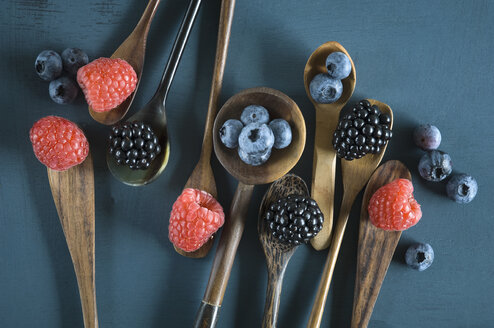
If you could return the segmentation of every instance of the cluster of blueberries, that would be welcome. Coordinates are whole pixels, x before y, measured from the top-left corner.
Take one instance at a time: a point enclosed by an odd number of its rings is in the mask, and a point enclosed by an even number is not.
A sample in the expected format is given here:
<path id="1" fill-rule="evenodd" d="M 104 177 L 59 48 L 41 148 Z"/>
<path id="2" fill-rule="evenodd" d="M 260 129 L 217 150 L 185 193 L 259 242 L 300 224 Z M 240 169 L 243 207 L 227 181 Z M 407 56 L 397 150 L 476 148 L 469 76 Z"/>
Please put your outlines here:
<path id="1" fill-rule="evenodd" d="M 414 131 L 413 136 L 415 144 L 426 152 L 421 158 L 418 165 L 418 170 L 422 178 L 428 181 L 437 182 L 445 179 L 452 173 L 452 161 L 450 155 L 437 149 L 441 142 L 441 134 L 437 126 L 426 124 L 417 127 Z M 456 174 L 451 177 L 446 186 L 446 190 L 448 197 L 458 203 L 469 203 L 474 199 L 477 193 L 478 187 L 476 180 L 470 175 L 466 174 Z"/>
<path id="2" fill-rule="evenodd" d="M 258 105 L 250 105 L 245 108 L 241 115 L 240 120 L 232 119 L 227 120 L 222 126 L 219 131 L 220 141 L 227 147 L 232 149 L 238 147 L 238 154 L 242 161 L 248 165 L 257 166 L 261 165 L 267 161 L 271 155 L 272 148 L 281 149 L 285 148 L 291 143 L 292 137 L 292 132 L 289 123 L 283 119 L 275 119 L 270 122 L 270 118 L 268 110 L 262 106 Z"/>
<path id="3" fill-rule="evenodd" d="M 85 52 L 78 48 L 66 48 L 61 55 L 52 50 L 43 50 L 37 57 L 35 63 L 35 69 L 39 77 L 46 81 L 50 81 L 49 88 L 49 94 L 52 100 L 59 104 L 67 104 L 72 102 L 77 97 L 79 88 L 74 79 L 79 68 L 87 64 L 89 60 L 88 56 Z"/>
<path id="4" fill-rule="evenodd" d="M 327 73 L 322 73 L 315 76 L 310 83 L 309 87 L 311 96 L 316 102 L 326 104 L 335 102 L 340 98 L 343 90 L 343 86 L 341 80 L 344 79 L 350 75 L 352 68 L 351 62 L 348 56 L 341 52 L 333 52 L 327 57 L 326 62 Z"/>

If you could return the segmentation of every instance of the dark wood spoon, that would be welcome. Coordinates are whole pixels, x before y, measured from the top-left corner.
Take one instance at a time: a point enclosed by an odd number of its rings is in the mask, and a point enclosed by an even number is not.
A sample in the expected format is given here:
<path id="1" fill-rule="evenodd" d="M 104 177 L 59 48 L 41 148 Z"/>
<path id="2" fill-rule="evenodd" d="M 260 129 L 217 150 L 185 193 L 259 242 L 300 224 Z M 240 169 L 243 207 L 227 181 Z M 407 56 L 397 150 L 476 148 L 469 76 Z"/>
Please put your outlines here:
<path id="1" fill-rule="evenodd" d="M 72 260 L 78 284 L 85 328 L 98 328 L 95 286 L 95 213 L 94 190 L 94 178 L 92 158 L 90 152 L 84 162 L 65 171 L 57 171 L 48 169 L 48 177 L 53 197 Z"/>
<path id="2" fill-rule="evenodd" d="M 366 188 L 363 198 L 360 221 L 360 225 L 357 258 L 356 282 L 355 282 L 353 310 L 351 328 L 366 328 L 368 324 L 383 281 L 401 235 L 402 231 L 386 231 L 375 227 L 369 220 L 367 208 L 371 197 L 380 187 L 399 178 L 411 180 L 411 176 L 410 172 L 405 165 L 398 161 L 392 160 L 385 163 L 378 168 L 373 174 Z"/>
<path id="3" fill-rule="evenodd" d="M 264 196 L 260 208 L 258 222 L 258 228 L 259 238 L 266 258 L 268 273 L 268 281 L 266 293 L 266 299 L 262 324 L 262 328 L 267 328 L 276 327 L 283 279 L 286 268 L 288 263 L 298 246 L 291 244 L 286 244 L 281 242 L 272 236 L 267 226 L 264 215 L 270 204 L 290 195 L 301 195 L 305 197 L 309 195 L 308 189 L 306 183 L 299 177 L 293 174 L 288 174 L 273 183 Z"/>
<path id="4" fill-rule="evenodd" d="M 213 129 L 213 143 L 216 156 L 225 169 L 239 181 L 238 186 L 232 201 L 231 207 L 226 219 L 217 248 L 205 294 L 195 320 L 194 327 L 214 327 L 216 323 L 237 250 L 245 225 L 247 211 L 253 190 L 255 185 L 270 183 L 281 177 L 291 170 L 301 157 L 305 144 L 306 132 L 304 118 L 296 103 L 286 95 L 279 91 L 269 88 L 261 87 L 242 91 L 229 99 L 223 106 L 216 117 Z M 259 166 L 248 165 L 241 161 L 236 149 L 230 149 L 224 146 L 219 139 L 219 130 L 225 121 L 232 118 L 238 119 L 245 107 L 253 104 L 261 105 L 268 109 L 272 118 L 282 118 L 288 121 L 292 129 L 292 142 L 288 147 L 280 150 L 275 149 L 267 162 Z"/>
<path id="5" fill-rule="evenodd" d="M 138 79 L 136 87 L 134 91 L 125 101 L 115 108 L 106 112 L 96 112 L 89 106 L 89 112 L 93 119 L 100 123 L 107 125 L 111 125 L 121 120 L 127 113 L 131 105 L 138 88 L 141 78 L 144 63 L 146 43 L 148 32 L 160 1 L 161 0 L 150 0 L 138 23 L 132 32 L 127 38 L 112 55 L 111 58 L 120 58 L 125 60 L 132 66 L 136 73 Z"/>
<path id="6" fill-rule="evenodd" d="M 215 62 L 207 115 L 200 159 L 186 183 L 184 188 L 193 188 L 202 190 L 207 192 L 217 199 L 217 192 L 216 185 L 210 161 L 213 148 L 212 130 L 218 107 L 218 103 L 221 90 L 228 49 L 231 27 L 233 19 L 235 0 L 223 0 L 221 8 L 218 35 Z M 213 244 L 213 238 L 212 238 L 199 249 L 193 252 L 186 252 L 176 247 L 175 250 L 180 254 L 187 257 L 196 258 L 202 258 L 208 254 Z"/>

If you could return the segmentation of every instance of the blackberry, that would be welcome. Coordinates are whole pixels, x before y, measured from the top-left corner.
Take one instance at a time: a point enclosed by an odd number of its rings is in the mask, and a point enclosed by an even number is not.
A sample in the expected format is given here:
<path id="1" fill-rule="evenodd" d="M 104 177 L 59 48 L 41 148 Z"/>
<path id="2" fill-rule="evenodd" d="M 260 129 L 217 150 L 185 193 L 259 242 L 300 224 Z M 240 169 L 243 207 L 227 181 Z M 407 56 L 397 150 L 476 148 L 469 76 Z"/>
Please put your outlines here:
<path id="1" fill-rule="evenodd" d="M 159 145 L 157 137 L 150 126 L 145 124 L 142 122 L 135 121 L 133 122 L 126 122 L 117 124 L 113 126 L 109 138 L 109 152 L 114 158 L 119 165 L 126 165 L 131 169 L 147 169 L 161 151 L 161 146 Z"/>
<path id="2" fill-rule="evenodd" d="M 264 217 L 267 223 L 273 237 L 282 242 L 297 245 L 304 243 L 308 243 L 310 239 L 314 237 L 322 228 L 324 217 L 315 200 L 298 195 L 290 195 L 271 204 Z"/>
<path id="3" fill-rule="evenodd" d="M 380 152 L 385 146 L 392 136 L 391 125 L 391 117 L 387 114 L 382 113 L 376 105 L 371 105 L 369 101 L 364 99 L 354 106 L 352 112 L 341 117 L 336 130 L 333 135 L 333 146 L 339 157 L 348 160 L 359 159 L 369 153 L 376 154 Z"/>

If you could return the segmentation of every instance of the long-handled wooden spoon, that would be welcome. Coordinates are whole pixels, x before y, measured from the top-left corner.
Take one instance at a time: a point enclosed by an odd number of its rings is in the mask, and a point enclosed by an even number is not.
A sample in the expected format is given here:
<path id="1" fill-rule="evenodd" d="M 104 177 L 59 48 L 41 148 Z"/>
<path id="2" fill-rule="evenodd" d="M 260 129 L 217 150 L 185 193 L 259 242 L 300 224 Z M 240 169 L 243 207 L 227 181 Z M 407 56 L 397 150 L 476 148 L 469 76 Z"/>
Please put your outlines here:
<path id="1" fill-rule="evenodd" d="M 225 169 L 240 182 L 233 198 L 230 210 L 221 233 L 207 287 L 193 327 L 214 327 L 216 323 L 238 246 L 244 229 L 247 211 L 251 196 L 255 185 L 270 183 L 281 177 L 293 168 L 301 156 L 305 145 L 306 132 L 304 119 L 300 110 L 293 100 L 281 92 L 273 89 L 261 87 L 245 90 L 230 98 L 223 106 L 216 117 L 213 128 L 213 143 L 216 156 Z M 289 122 L 292 130 L 292 142 L 287 148 L 279 150 L 275 149 L 267 162 L 259 166 L 250 166 L 241 161 L 235 149 L 230 149 L 224 146 L 219 139 L 219 130 L 225 121 L 232 118 L 239 119 L 243 109 L 247 106 L 254 104 L 261 105 L 268 109 L 272 118 L 282 118 Z"/>
<path id="2" fill-rule="evenodd" d="M 97 310 L 95 288 L 95 216 L 93 164 L 90 153 L 83 163 L 64 171 L 55 171 L 48 168 L 48 177 L 53 197 L 71 256 L 78 283 L 85 328 L 98 328 Z"/>
<path id="3" fill-rule="evenodd" d="M 224 71 L 227 56 L 230 34 L 234 11 L 235 4 L 235 0 L 223 0 L 221 8 L 218 35 L 215 62 L 209 101 L 202 147 L 200 158 L 190 177 L 186 183 L 184 188 L 193 188 L 202 190 L 210 193 L 213 197 L 217 198 L 217 191 L 214 177 L 210 162 L 211 158 L 213 144 L 212 137 L 212 132 L 214 120 L 218 109 L 218 102 L 221 90 Z M 201 258 L 207 255 L 213 244 L 213 239 L 211 239 L 198 250 L 194 252 L 185 252 L 175 247 L 175 250 L 180 254 L 188 257 L 197 258 Z"/>
<path id="4" fill-rule="evenodd" d="M 316 122 L 311 193 L 312 198 L 316 200 L 325 218 L 322 229 L 311 241 L 312 246 L 317 250 L 322 250 L 329 246 L 333 222 L 334 198 L 334 192 L 336 165 L 336 152 L 331 144 L 332 136 L 337 126 L 341 110 L 353 94 L 356 82 L 356 71 L 352 59 L 346 50 L 337 42 L 332 41 L 324 44 L 315 50 L 309 58 L 305 67 L 304 74 L 304 82 L 307 95 L 312 102 L 316 110 Z M 338 101 L 330 104 L 323 104 L 315 102 L 310 95 L 309 85 L 314 76 L 321 73 L 327 73 L 326 60 L 329 54 L 337 51 L 345 53 L 352 63 L 352 71 L 350 75 L 342 81 L 343 85 L 343 92 Z"/>
<path id="5" fill-rule="evenodd" d="M 168 137 L 165 103 L 177 68 L 201 4 L 201 0 L 190 0 L 189 4 L 174 43 L 167 63 L 157 90 L 151 100 L 140 110 L 127 120 L 130 121 L 142 121 L 147 124 L 150 125 L 157 137 L 162 150 L 145 170 L 133 170 L 125 165 L 119 165 L 111 154 L 107 153 L 107 164 L 110 171 L 115 178 L 126 184 L 134 186 L 141 186 L 150 183 L 158 178 L 164 170 L 168 162 L 170 145 Z"/>
<path id="6" fill-rule="evenodd" d="M 349 161 L 342 159 L 341 162 L 344 193 L 338 219 L 336 222 L 326 263 L 313 306 L 307 327 L 313 328 L 319 327 L 321 322 L 325 304 L 331 281 L 332 276 L 350 212 L 352 206 L 356 197 L 368 181 L 370 177 L 381 161 L 388 144 L 377 154 L 369 154 L 359 159 Z M 393 123 L 393 114 L 391 108 L 385 104 L 375 100 L 369 99 L 370 105 L 377 105 L 382 113 L 388 114 L 391 118 L 391 128 Z"/>
<path id="7" fill-rule="evenodd" d="M 356 278 L 354 294 L 354 301 L 351 328 L 366 328 L 368 324 L 383 281 L 401 235 L 401 231 L 386 231 L 375 227 L 369 220 L 367 207 L 370 199 L 375 192 L 382 186 L 400 178 L 411 180 L 411 174 L 404 164 L 396 160 L 392 160 L 385 163 L 378 168 L 371 177 L 364 193 L 361 212 L 359 236 Z"/>
<path id="8" fill-rule="evenodd" d="M 149 28 L 156 12 L 156 10 L 161 0 L 150 0 L 145 10 L 138 23 L 132 32 L 113 54 L 110 58 L 120 58 L 125 60 L 132 66 L 136 73 L 138 79 L 136 87 L 134 91 L 125 101 L 115 108 L 107 112 L 95 112 L 90 106 L 89 109 L 90 114 L 97 122 L 107 125 L 111 125 L 121 120 L 126 114 L 131 105 L 138 88 L 142 73 L 144 63 L 146 43 Z"/>
<path id="9" fill-rule="evenodd" d="M 266 293 L 266 300 L 262 324 L 262 328 L 269 328 L 276 327 L 283 279 L 286 268 L 290 259 L 294 253 L 298 246 L 291 244 L 282 243 L 278 240 L 269 232 L 264 216 L 265 212 L 271 204 L 282 198 L 292 195 L 297 195 L 308 196 L 308 189 L 304 181 L 299 177 L 293 174 L 287 174 L 273 183 L 264 196 L 260 208 L 258 222 L 258 228 L 259 238 L 266 258 L 268 273 L 268 281 Z"/>

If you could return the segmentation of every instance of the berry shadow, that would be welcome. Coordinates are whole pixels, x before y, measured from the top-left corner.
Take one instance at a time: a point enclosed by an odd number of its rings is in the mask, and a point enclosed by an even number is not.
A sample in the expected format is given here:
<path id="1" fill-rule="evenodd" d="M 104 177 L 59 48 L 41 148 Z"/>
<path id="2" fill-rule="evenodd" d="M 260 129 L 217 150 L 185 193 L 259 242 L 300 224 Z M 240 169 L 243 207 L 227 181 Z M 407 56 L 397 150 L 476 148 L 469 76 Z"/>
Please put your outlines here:
<path id="1" fill-rule="evenodd" d="M 405 266 L 407 265 L 405 259 L 405 254 L 409 246 L 417 242 L 413 239 L 403 234 L 402 235 L 397 246 L 393 255 L 392 260 L 393 262 L 401 264 L 401 265 Z"/>

